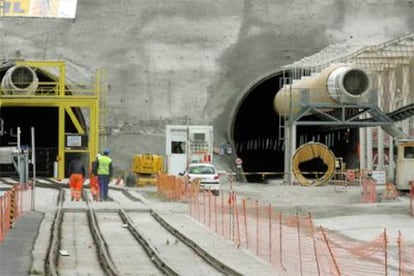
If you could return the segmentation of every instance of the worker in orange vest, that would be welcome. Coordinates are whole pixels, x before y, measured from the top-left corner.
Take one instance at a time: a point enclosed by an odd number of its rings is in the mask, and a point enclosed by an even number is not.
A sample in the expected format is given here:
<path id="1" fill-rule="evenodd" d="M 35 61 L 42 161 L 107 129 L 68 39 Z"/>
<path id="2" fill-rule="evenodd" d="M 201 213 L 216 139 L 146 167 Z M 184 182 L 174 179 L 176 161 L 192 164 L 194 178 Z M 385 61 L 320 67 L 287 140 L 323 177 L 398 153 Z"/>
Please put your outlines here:
<path id="1" fill-rule="evenodd" d="M 100 192 L 98 179 L 97 172 L 97 165 L 98 165 L 97 161 L 98 159 L 101 155 L 99 153 L 96 155 L 96 159 L 91 163 L 90 178 L 90 188 L 92 195 L 94 201 L 99 201 L 100 199 Z"/>
<path id="2" fill-rule="evenodd" d="M 72 202 L 74 200 L 79 201 L 81 198 L 82 190 L 84 181 L 85 173 L 85 168 L 83 163 L 81 159 L 77 157 L 71 161 L 69 165 L 70 184 L 71 194 L 71 198 Z"/>

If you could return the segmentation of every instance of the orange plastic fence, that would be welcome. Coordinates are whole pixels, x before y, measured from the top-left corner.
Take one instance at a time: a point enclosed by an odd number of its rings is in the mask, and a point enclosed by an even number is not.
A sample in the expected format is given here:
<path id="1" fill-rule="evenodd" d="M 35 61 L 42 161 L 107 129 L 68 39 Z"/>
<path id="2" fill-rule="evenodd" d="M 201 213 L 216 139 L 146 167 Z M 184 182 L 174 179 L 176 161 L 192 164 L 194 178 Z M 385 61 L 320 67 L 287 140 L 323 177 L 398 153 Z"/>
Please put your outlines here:
<path id="1" fill-rule="evenodd" d="M 363 177 L 362 180 L 362 196 L 361 201 L 364 203 L 372 203 L 377 201 L 376 188 L 376 182 L 373 178 L 367 177 Z"/>
<path id="2" fill-rule="evenodd" d="M 272 265 L 277 275 L 388 275 L 392 274 L 405 275 L 414 275 L 414 246 L 404 242 L 400 235 L 395 241 L 391 242 L 385 230 L 369 242 L 354 241 L 323 228 L 314 226 L 311 215 L 303 216 L 285 216 L 279 212 L 275 212 L 273 207 L 269 204 L 265 205 L 256 200 L 240 198 L 233 192 L 216 197 L 207 192 L 202 192 L 189 203 L 189 211 L 190 215 L 223 237 L 234 241 L 236 247 L 249 250 Z"/>
<path id="3" fill-rule="evenodd" d="M 8 191 L 0 197 L 0 242 L 2 242 L 10 228 L 10 203 L 11 193 L 12 192 Z"/>
<path id="4" fill-rule="evenodd" d="M 31 195 L 31 190 L 30 186 L 18 184 L 13 186 L 10 190 L 6 191 L 0 198 L 0 244 L 4 240 L 6 235 L 12 227 L 14 222 L 25 212 L 29 211 L 31 207 L 32 196 Z"/>
<path id="5" fill-rule="evenodd" d="M 190 199 L 196 195 L 198 195 L 199 189 L 199 180 L 194 181 L 190 184 L 186 178 L 182 177 L 178 177 L 170 175 L 163 173 L 158 173 L 156 181 L 157 191 L 159 195 L 171 200 L 179 200 Z"/>

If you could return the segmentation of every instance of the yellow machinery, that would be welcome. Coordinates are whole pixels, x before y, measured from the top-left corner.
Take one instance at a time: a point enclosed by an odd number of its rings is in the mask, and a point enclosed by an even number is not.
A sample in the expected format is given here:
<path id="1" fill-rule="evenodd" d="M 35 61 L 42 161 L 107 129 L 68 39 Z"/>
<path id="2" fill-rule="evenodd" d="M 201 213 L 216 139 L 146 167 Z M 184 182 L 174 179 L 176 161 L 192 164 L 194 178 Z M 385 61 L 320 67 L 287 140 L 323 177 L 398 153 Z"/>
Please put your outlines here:
<path id="1" fill-rule="evenodd" d="M 132 172 L 136 174 L 136 183 L 138 186 L 142 186 L 146 184 L 155 185 L 156 179 L 156 173 L 163 171 L 163 159 L 161 155 L 155 155 L 147 153 L 148 154 L 138 154 L 134 156 L 132 163 Z"/>

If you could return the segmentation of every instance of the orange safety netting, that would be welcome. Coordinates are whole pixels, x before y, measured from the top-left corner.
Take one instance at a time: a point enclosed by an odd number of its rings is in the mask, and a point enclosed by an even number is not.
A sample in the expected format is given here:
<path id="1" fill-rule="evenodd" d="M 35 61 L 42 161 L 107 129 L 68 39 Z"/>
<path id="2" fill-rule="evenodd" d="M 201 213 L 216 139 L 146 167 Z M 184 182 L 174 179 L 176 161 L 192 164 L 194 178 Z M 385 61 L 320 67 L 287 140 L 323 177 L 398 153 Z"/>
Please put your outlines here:
<path id="1" fill-rule="evenodd" d="M 268 261 L 279 275 L 386 275 L 394 273 L 401 275 L 412 275 L 414 263 L 414 245 L 404 244 L 401 237 L 398 237 L 398 248 L 394 242 L 391 246 L 385 230 L 369 242 L 355 241 L 313 224 L 311 214 L 304 216 L 294 215 L 286 216 L 279 212 L 276 212 L 270 204 L 264 205 L 257 200 L 238 198 L 234 192 L 222 193 L 218 198 L 207 192 L 201 192 L 189 202 L 190 215 L 221 236 L 234 241 L 236 248 L 248 249 L 264 260 Z"/>
<path id="2" fill-rule="evenodd" d="M 228 192 L 221 191 L 220 196 L 214 196 L 208 191 L 200 192 L 199 183 L 189 184 L 185 178 L 159 174 L 157 180 L 157 188 L 159 194 L 171 200 L 187 200 L 189 214 L 216 233 L 234 242 L 237 248 L 246 249 L 251 251 L 261 258 L 269 262 L 279 275 L 387 275 L 391 274 L 406 275 L 414 275 L 414 244 L 405 243 L 400 235 L 391 246 L 386 230 L 368 242 L 355 241 L 323 228 L 314 226 L 311 214 L 306 216 L 292 215 L 285 215 L 280 212 L 276 212 L 270 204 L 264 205 L 257 200 L 240 198 L 232 191 Z M 370 183 L 363 178 L 362 202 L 376 202 L 376 190 L 375 183 Z M 414 194 L 412 189 L 410 202 L 411 212 L 414 213 L 412 202 Z"/>
<path id="3" fill-rule="evenodd" d="M 13 186 L 10 190 L 6 191 L 0 198 L 0 243 L 3 241 L 6 235 L 12 227 L 14 222 L 25 212 L 29 211 L 31 208 L 32 199 L 31 188 L 26 185 L 22 184 L 18 184 Z"/>
<path id="4" fill-rule="evenodd" d="M 362 177 L 362 196 L 361 201 L 364 203 L 373 203 L 377 201 L 376 185 L 376 181 L 373 178 L 369 177 Z"/>
<path id="5" fill-rule="evenodd" d="M 190 199 L 196 195 L 197 195 L 199 191 L 200 183 L 198 179 L 189 184 L 188 179 L 182 177 L 178 177 L 171 175 L 163 173 L 158 173 L 156 181 L 157 191 L 159 195 L 171 200 L 175 200 Z"/>

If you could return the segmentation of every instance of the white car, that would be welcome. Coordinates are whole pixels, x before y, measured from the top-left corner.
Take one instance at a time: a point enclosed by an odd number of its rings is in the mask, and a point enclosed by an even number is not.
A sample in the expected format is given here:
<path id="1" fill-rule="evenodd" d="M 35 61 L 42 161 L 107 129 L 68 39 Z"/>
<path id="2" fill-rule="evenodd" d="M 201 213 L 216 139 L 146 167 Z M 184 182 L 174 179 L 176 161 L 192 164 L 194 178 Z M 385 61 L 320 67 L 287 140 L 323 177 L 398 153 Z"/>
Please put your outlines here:
<path id="1" fill-rule="evenodd" d="M 190 183 L 195 179 L 199 178 L 201 180 L 200 185 L 200 189 L 205 190 L 212 191 L 213 195 L 218 196 L 220 192 L 220 180 L 219 175 L 213 164 L 207 163 L 194 163 L 189 165 L 184 174 L 184 175 L 188 177 Z"/>

